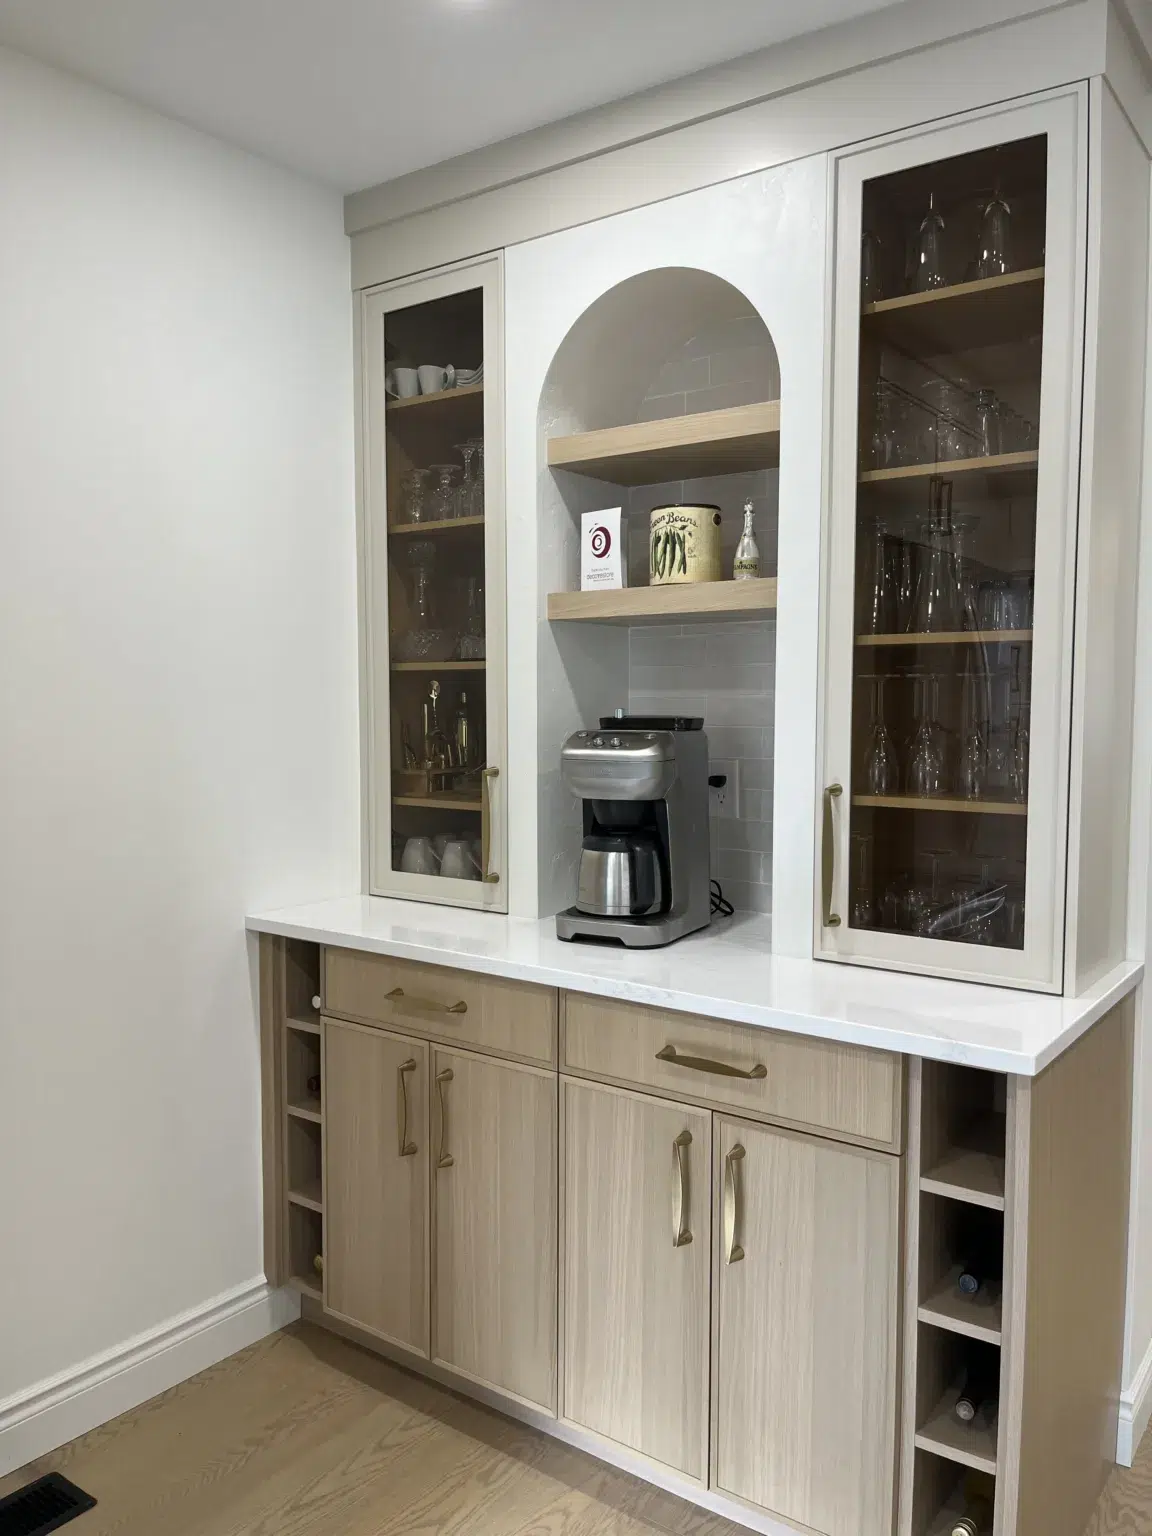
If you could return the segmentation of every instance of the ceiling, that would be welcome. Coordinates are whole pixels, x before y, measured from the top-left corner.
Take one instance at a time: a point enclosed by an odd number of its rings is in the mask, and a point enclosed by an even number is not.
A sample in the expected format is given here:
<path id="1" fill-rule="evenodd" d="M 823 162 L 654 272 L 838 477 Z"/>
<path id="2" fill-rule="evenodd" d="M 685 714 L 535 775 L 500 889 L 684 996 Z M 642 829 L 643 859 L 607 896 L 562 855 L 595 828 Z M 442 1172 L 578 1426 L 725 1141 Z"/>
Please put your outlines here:
<path id="1" fill-rule="evenodd" d="M 883 0 L 691 0 L 0 0 L 0 40 L 344 191 L 355 190 L 804 32 L 883 7 Z"/>

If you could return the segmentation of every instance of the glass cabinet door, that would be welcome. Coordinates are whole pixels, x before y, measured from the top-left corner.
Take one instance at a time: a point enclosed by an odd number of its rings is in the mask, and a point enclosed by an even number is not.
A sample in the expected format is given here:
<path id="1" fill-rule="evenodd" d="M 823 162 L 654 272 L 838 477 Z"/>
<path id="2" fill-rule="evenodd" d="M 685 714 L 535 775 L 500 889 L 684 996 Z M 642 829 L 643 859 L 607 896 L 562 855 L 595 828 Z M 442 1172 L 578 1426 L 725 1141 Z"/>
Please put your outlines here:
<path id="1" fill-rule="evenodd" d="M 827 618 L 824 809 L 817 953 L 1060 989 L 1071 623 L 1066 579 L 1074 552 L 1078 293 L 1078 99 L 1070 95 L 847 157 L 839 163 L 832 505 Z"/>
<path id="2" fill-rule="evenodd" d="M 370 739 L 371 888 L 372 892 L 502 910 L 506 908 L 501 770 L 504 750 L 503 532 L 499 262 L 490 260 L 369 293 L 362 313 L 363 401 Z"/>

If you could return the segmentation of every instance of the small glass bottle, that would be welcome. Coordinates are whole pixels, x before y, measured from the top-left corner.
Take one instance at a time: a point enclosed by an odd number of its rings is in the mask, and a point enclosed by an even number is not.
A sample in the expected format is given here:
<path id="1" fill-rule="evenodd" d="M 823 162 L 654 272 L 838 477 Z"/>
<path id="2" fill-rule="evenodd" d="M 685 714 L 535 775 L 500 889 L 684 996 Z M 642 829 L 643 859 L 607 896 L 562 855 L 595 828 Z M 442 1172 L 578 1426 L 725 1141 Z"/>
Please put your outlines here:
<path id="1" fill-rule="evenodd" d="M 749 500 L 744 503 L 744 526 L 735 552 L 733 575 L 734 580 L 754 579 L 760 577 L 760 553 L 753 529 L 753 502 Z"/>

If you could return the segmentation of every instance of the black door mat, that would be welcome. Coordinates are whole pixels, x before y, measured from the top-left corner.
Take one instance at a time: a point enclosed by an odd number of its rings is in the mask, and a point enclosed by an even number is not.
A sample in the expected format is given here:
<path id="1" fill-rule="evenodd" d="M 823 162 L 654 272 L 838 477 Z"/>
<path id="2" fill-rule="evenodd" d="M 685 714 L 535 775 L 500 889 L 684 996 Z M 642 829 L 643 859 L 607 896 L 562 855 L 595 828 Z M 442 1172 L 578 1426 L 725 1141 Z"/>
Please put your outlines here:
<path id="1" fill-rule="evenodd" d="M 0 1499 L 0 1536 L 46 1536 L 96 1505 L 97 1500 L 59 1474 L 51 1473 Z"/>

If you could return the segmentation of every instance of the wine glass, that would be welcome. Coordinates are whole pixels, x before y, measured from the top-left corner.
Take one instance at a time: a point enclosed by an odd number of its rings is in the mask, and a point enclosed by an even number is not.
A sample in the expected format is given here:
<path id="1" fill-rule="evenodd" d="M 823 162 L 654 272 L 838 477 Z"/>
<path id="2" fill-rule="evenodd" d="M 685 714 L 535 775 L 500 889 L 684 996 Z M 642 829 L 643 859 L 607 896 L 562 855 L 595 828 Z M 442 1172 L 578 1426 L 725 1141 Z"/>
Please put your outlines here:
<path id="1" fill-rule="evenodd" d="M 485 514 L 484 468 L 485 448 L 483 436 L 470 439 L 476 451 L 476 471 L 472 482 L 471 503 L 471 516 L 482 518 Z"/>
<path id="2" fill-rule="evenodd" d="M 1011 251 L 1011 211 L 997 187 L 992 197 L 983 210 L 977 269 L 980 278 L 989 278 L 1006 274 L 1013 270 Z"/>
<path id="3" fill-rule="evenodd" d="M 888 556 L 886 527 L 883 519 L 877 518 L 873 526 L 870 556 L 867 568 L 867 581 L 861 618 L 861 632 L 868 634 L 890 634 L 895 628 Z"/>
<path id="4" fill-rule="evenodd" d="M 476 451 L 477 445 L 474 440 L 470 439 L 454 446 L 454 451 L 460 454 L 463 460 L 463 477 L 456 494 L 456 516 L 461 517 L 469 517 L 473 515 L 472 506 L 473 497 L 472 464 Z"/>
<path id="5" fill-rule="evenodd" d="M 990 389 L 980 389 L 976 399 L 976 424 L 979 455 L 984 456 L 994 456 L 1001 452 L 999 405 L 995 392 Z"/>
<path id="6" fill-rule="evenodd" d="M 405 521 L 409 523 L 418 523 L 424 520 L 426 515 L 425 486 L 425 470 L 414 468 L 406 472 L 402 480 L 402 503 Z"/>
<path id="7" fill-rule="evenodd" d="M 984 698 L 983 681 L 970 660 L 963 677 L 962 740 L 958 778 L 960 794 L 966 799 L 975 800 L 983 798 L 986 789 L 987 771 L 987 745 L 984 724 Z"/>
<path id="8" fill-rule="evenodd" d="M 458 466 L 451 464 L 430 465 L 430 472 L 438 475 L 438 483 L 432 493 L 430 500 L 431 521 L 447 521 L 455 518 L 457 506 L 455 484 L 456 478 L 461 472 Z"/>
<path id="9" fill-rule="evenodd" d="M 864 777 L 865 791 L 869 796 L 886 797 L 895 795 L 898 785 L 898 767 L 896 749 L 884 718 L 883 690 L 886 677 L 875 677 L 873 681 L 870 735 L 864 763 Z"/>
<path id="10" fill-rule="evenodd" d="M 919 227 L 915 281 L 915 290 L 921 292 L 942 287 L 947 285 L 943 270 L 943 245 L 944 221 L 935 208 L 934 193 L 930 193 L 928 211 Z"/>
<path id="11" fill-rule="evenodd" d="M 911 742 L 907 776 L 908 793 L 915 798 L 933 798 L 941 796 L 945 791 L 943 753 L 938 728 L 931 717 L 929 687 L 930 679 L 918 675 L 915 679 L 915 697 L 914 712 L 916 724 Z"/>

